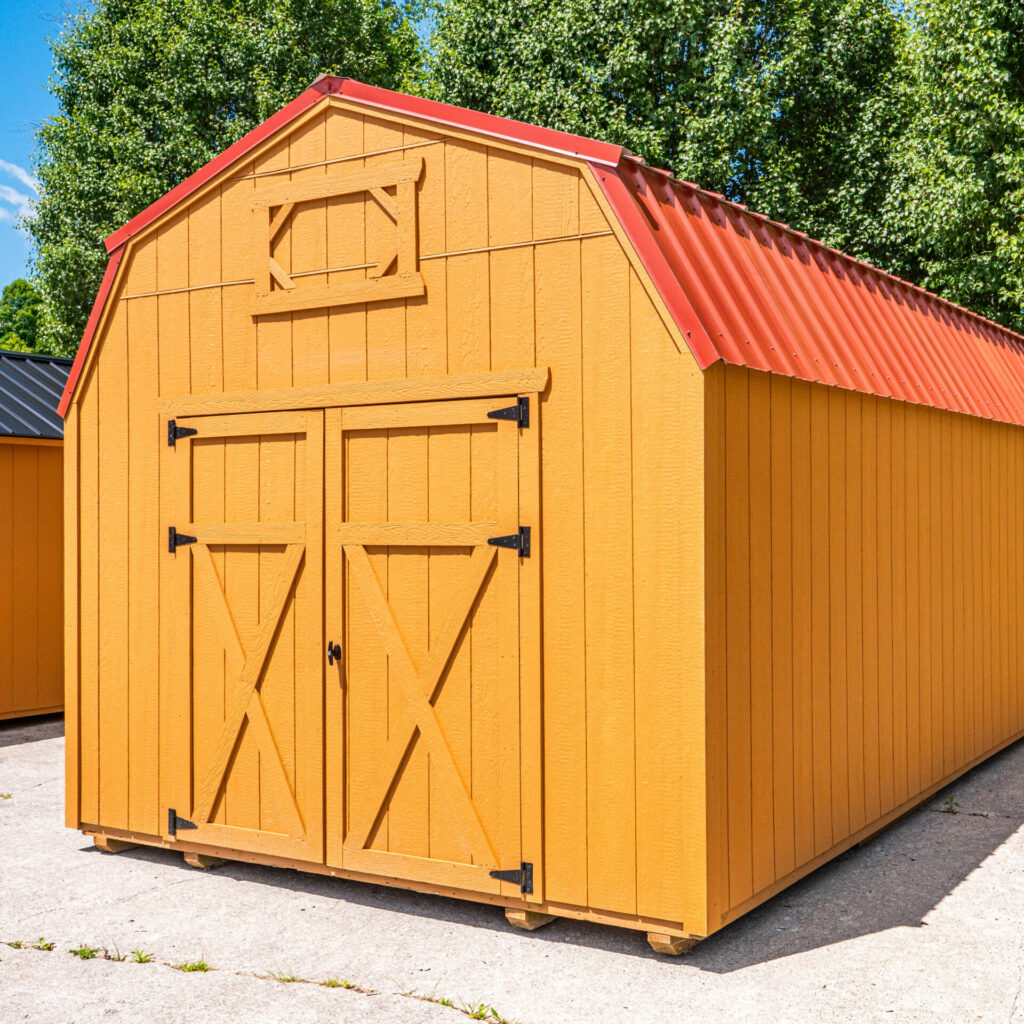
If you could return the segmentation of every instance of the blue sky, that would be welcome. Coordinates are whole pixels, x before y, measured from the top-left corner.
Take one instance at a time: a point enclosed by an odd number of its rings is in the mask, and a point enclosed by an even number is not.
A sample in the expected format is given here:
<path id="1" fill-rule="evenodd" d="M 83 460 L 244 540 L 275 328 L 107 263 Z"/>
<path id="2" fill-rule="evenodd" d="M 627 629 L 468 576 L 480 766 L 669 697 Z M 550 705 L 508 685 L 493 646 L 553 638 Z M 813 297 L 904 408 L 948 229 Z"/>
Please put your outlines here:
<path id="1" fill-rule="evenodd" d="M 10 281 L 26 274 L 29 246 L 26 237 L 14 227 L 14 220 L 33 198 L 31 157 L 34 148 L 33 129 L 40 121 L 55 112 L 56 105 L 45 87 L 52 67 L 47 38 L 56 35 L 66 15 L 80 5 L 72 0 L 0 0 L 0 176 L 0 289 Z"/>

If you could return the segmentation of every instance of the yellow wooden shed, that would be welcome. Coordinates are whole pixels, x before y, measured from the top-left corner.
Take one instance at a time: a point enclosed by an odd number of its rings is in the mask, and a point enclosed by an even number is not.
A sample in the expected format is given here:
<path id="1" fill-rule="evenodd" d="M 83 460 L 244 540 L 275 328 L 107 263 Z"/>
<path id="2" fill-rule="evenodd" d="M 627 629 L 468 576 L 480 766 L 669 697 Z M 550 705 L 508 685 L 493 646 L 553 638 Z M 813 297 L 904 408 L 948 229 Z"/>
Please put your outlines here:
<path id="1" fill-rule="evenodd" d="M 0 351 L 0 720 L 61 711 L 64 698 L 62 567 L 63 526 L 62 421 L 57 409 L 72 361 L 22 352 Z"/>
<path id="2" fill-rule="evenodd" d="M 327 77 L 109 238 L 110 264 L 66 392 L 68 821 L 110 849 L 136 842 L 181 849 L 192 862 L 247 860 L 489 901 L 524 928 L 564 915 L 646 931 L 654 948 L 678 953 L 900 815 L 1022 732 L 1024 581 L 1024 339 L 603 143 Z"/>

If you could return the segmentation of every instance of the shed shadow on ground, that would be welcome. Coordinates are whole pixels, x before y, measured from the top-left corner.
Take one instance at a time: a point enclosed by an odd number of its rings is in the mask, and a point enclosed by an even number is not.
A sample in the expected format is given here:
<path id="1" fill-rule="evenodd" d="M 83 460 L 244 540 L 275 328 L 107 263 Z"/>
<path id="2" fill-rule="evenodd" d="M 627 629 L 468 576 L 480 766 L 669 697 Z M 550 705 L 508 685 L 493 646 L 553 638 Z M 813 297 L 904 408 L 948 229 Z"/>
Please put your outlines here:
<path id="1" fill-rule="evenodd" d="M 676 958 L 654 955 L 641 932 L 563 919 L 531 934 L 522 933 L 522 941 L 567 944 L 662 961 L 666 965 L 723 974 L 874 933 L 900 927 L 926 927 L 926 916 L 1024 823 L 1024 744 L 1022 740 L 973 770 L 937 796 L 931 803 L 900 821 L 861 847 L 852 849 L 700 944 L 692 953 Z M 458 925 L 512 932 L 499 907 L 381 886 L 232 861 L 216 870 L 240 881 L 288 889 L 295 892 Z M 120 855 L 180 865 L 181 870 L 192 871 L 174 851 L 139 847 Z M 943 799 L 952 791 L 962 808 L 955 815 L 942 811 Z"/>
<path id="2" fill-rule="evenodd" d="M 13 746 L 64 736 L 64 717 L 62 713 L 8 719 L 0 721 L 0 748 Z"/>

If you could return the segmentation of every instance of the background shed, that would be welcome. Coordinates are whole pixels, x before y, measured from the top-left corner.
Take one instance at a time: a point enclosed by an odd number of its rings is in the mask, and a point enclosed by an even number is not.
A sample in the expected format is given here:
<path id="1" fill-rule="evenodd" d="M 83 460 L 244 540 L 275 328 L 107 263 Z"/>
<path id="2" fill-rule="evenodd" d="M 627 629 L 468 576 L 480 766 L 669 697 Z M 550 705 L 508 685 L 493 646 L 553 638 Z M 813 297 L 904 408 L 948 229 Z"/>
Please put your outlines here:
<path id="1" fill-rule="evenodd" d="M 646 930 L 660 950 L 709 934 L 901 814 L 1024 729 L 1019 611 L 1024 602 L 1023 339 L 964 310 L 641 162 L 618 147 L 327 77 L 109 238 L 110 263 L 60 409 L 67 412 L 68 502 L 68 823 L 110 842 L 142 842 L 450 893 L 501 904 L 524 925 L 559 914 Z"/>
<path id="2" fill-rule="evenodd" d="M 63 419 L 56 411 L 72 361 L 46 356 L 0 351 L 0 719 L 57 711 L 63 707 L 63 494 L 62 453 Z"/>

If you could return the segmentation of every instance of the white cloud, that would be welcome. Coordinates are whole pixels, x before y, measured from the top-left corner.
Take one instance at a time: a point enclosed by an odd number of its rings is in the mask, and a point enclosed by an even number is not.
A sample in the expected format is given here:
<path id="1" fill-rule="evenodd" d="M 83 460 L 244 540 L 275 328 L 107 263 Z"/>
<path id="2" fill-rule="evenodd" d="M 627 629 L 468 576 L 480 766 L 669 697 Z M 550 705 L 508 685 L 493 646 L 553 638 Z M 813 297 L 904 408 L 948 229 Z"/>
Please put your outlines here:
<path id="1" fill-rule="evenodd" d="M 0 182 L 0 220 L 13 220 L 17 217 L 25 217 L 32 213 L 32 209 L 36 198 L 17 188 L 13 188 Z M 0 160 L 0 170 L 4 166 L 4 162 Z M 7 168 L 14 165 L 6 164 Z"/>
<path id="2" fill-rule="evenodd" d="M 9 223 L 14 222 L 31 214 L 35 203 L 35 196 L 22 188 L 16 187 L 0 182 L 0 223 Z M 15 179 L 21 185 L 37 191 L 34 179 L 20 167 L 0 159 L 0 177 L 6 175 Z M 22 224 L 15 222 L 14 227 L 20 235 L 25 236 L 25 230 Z"/>
<path id="3" fill-rule="evenodd" d="M 0 172 L 16 179 L 23 185 L 29 188 L 34 192 L 38 193 L 39 189 L 39 183 L 30 173 L 23 168 L 17 165 L 4 160 L 0 158 Z"/>

